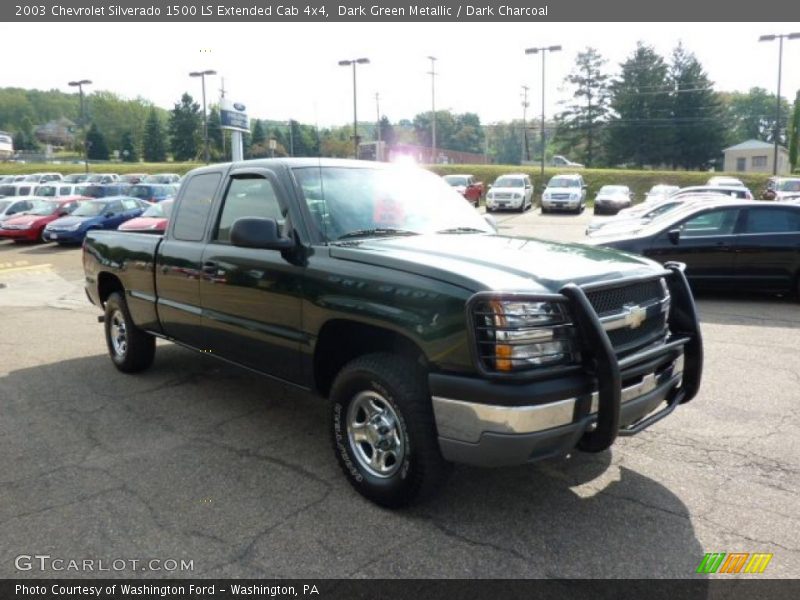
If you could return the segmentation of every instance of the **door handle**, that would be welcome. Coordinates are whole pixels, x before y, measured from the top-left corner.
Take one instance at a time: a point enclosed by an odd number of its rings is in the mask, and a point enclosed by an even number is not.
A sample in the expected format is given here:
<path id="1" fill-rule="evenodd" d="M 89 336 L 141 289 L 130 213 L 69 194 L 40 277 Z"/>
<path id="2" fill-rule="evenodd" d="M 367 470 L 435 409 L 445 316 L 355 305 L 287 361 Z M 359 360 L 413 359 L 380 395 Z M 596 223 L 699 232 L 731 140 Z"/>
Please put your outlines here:
<path id="1" fill-rule="evenodd" d="M 204 262 L 202 267 L 202 271 L 207 274 L 216 274 L 218 270 L 218 264 L 215 262 L 209 261 Z"/>

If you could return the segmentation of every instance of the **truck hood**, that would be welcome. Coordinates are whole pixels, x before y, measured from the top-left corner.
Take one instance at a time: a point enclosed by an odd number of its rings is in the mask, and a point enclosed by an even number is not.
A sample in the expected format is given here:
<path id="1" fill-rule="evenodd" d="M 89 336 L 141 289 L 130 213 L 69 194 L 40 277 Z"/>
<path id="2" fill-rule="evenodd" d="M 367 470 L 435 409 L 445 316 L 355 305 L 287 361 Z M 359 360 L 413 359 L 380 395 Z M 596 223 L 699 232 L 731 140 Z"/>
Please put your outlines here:
<path id="1" fill-rule="evenodd" d="M 572 282 L 579 284 L 647 274 L 661 266 L 645 258 L 603 248 L 552 242 L 537 239 L 487 234 L 438 234 L 366 240 L 330 246 L 330 254 L 334 258 L 404 271 L 450 283 L 474 291 L 491 290 L 542 293 L 556 293 L 566 284 Z"/>

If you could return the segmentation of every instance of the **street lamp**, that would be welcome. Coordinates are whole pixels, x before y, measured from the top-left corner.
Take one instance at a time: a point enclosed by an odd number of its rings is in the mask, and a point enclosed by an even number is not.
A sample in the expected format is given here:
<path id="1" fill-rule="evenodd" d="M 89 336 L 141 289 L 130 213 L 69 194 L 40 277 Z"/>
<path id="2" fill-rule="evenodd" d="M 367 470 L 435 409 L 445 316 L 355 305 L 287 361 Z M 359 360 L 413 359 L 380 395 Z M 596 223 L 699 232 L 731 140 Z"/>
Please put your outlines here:
<path id="1" fill-rule="evenodd" d="M 84 102 L 83 85 L 88 85 L 92 84 L 92 80 L 84 79 L 82 80 L 70 81 L 67 85 L 74 87 L 78 87 L 79 91 L 80 100 L 80 104 L 81 124 L 85 124 L 86 120 Z"/>
<path id="2" fill-rule="evenodd" d="M 776 102 L 776 115 L 773 135 L 774 139 L 773 170 L 773 175 L 777 175 L 778 152 L 781 93 L 782 60 L 783 48 L 783 44 L 784 38 L 791 40 L 800 38 L 800 32 L 794 32 L 796 33 L 763 35 L 759 37 L 759 42 L 779 40 L 779 51 L 778 72 Z"/>
<path id="3" fill-rule="evenodd" d="M 189 72 L 189 77 L 200 77 L 202 82 L 203 119 L 204 149 L 204 156 L 206 165 L 210 162 L 209 148 L 208 127 L 206 108 L 205 77 L 206 76 L 216 75 L 216 71 L 212 70 L 207 70 L 203 71 Z"/>
<path id="4" fill-rule="evenodd" d="M 356 75 L 356 64 L 369 64 L 371 61 L 367 58 L 357 58 L 359 59 L 345 60 L 338 61 L 339 66 L 343 66 L 346 67 L 352 65 L 353 75 L 353 108 L 354 116 L 353 129 L 354 151 L 354 157 L 358 159 L 358 150 L 359 140 L 357 132 L 357 98 Z"/>
<path id="5" fill-rule="evenodd" d="M 545 56 L 546 52 L 554 52 L 559 51 L 563 48 L 559 45 L 552 45 L 554 46 L 529 48 L 525 50 L 525 54 L 534 54 L 541 53 L 542 59 L 542 103 L 541 126 L 541 141 L 542 145 L 541 166 L 541 170 L 542 186 L 544 186 L 545 147 L 545 62 Z"/>
<path id="6" fill-rule="evenodd" d="M 435 98 L 435 78 L 436 76 L 435 65 L 437 58 L 433 56 L 426 57 L 431 61 L 431 71 L 427 74 L 431 74 L 431 88 L 432 110 L 432 132 L 431 151 L 432 163 L 436 163 L 437 146 L 436 141 L 436 121 Z"/>

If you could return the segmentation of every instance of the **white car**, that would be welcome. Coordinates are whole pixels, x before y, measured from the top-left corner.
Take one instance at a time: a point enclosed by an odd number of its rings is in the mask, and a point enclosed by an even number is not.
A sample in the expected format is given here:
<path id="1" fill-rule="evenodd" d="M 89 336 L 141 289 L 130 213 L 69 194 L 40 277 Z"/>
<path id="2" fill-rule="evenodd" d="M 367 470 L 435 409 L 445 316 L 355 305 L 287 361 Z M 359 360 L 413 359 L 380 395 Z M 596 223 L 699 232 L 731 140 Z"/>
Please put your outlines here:
<path id="1" fill-rule="evenodd" d="M 73 184 L 60 182 L 56 182 L 43 185 L 37 186 L 33 193 L 37 196 L 51 198 L 56 198 L 68 196 L 79 195 L 76 189 L 84 184 Z"/>
<path id="2" fill-rule="evenodd" d="M 679 186 L 663 184 L 655 184 L 645 195 L 644 202 L 655 202 L 663 200 L 667 198 L 674 193 L 680 190 Z"/>
<path id="3" fill-rule="evenodd" d="M 734 199 L 745 200 L 753 200 L 754 198 L 750 190 L 745 187 L 735 186 L 707 185 L 705 186 L 693 186 L 682 188 L 669 196 L 672 197 L 678 197 L 687 195 L 708 194 L 716 194 L 728 196 Z"/>
<path id="4" fill-rule="evenodd" d="M 497 178 L 486 197 L 486 211 L 490 212 L 500 209 L 512 209 L 522 212 L 533 206 L 533 198 L 534 188 L 529 176 L 525 174 L 507 174 Z"/>
<path id="5" fill-rule="evenodd" d="M 632 206 L 632 202 L 633 194 L 628 186 L 620 185 L 605 185 L 600 188 L 596 195 L 594 203 L 594 214 L 616 214 L 621 210 Z"/>
<path id="6" fill-rule="evenodd" d="M 42 184 L 50 182 L 60 181 L 64 178 L 60 173 L 53 172 L 49 173 L 35 173 L 26 175 L 23 180 L 25 183 Z"/>
<path id="7" fill-rule="evenodd" d="M 741 187 L 746 188 L 745 184 L 739 179 L 734 177 L 726 176 L 712 176 L 708 181 L 706 185 L 715 186 Z"/>
<path id="8" fill-rule="evenodd" d="M 556 210 L 568 210 L 578 215 L 585 207 L 587 187 L 582 176 L 578 174 L 562 174 L 551 178 L 542 194 L 541 209 L 542 213 L 547 213 Z"/>
<path id="9" fill-rule="evenodd" d="M 586 166 L 584 164 L 572 161 L 561 155 L 554 155 L 551 160 L 551 165 L 555 167 L 568 168 L 583 168 Z"/>
<path id="10" fill-rule="evenodd" d="M 0 223 L 13 217 L 18 216 L 33 208 L 35 203 L 47 199 L 33 196 L 26 196 L 24 197 L 10 197 L 0 198 Z"/>
<path id="11" fill-rule="evenodd" d="M 762 196 L 766 199 L 774 200 L 779 202 L 783 201 L 787 201 L 800 195 L 800 178 L 788 178 L 783 177 L 779 178 L 771 178 L 767 188 L 771 194 Z"/>
<path id="12" fill-rule="evenodd" d="M 0 184 L 0 197 L 8 197 L 27 196 L 32 195 L 37 185 L 34 183 L 22 181 L 8 184 Z"/>

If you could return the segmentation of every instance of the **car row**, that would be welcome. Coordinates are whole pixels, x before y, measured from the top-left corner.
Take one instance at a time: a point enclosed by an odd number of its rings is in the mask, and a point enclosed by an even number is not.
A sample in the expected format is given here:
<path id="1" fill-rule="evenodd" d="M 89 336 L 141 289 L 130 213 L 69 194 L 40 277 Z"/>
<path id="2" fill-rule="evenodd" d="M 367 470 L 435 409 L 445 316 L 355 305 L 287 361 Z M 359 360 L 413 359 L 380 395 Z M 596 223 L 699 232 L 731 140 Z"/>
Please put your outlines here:
<path id="1" fill-rule="evenodd" d="M 159 173 L 153 174 L 137 173 L 120 175 L 115 173 L 89 173 L 69 174 L 64 177 L 61 173 L 52 172 L 48 173 L 35 173 L 24 175 L 8 175 L 0 176 L 0 196 L 15 195 L 28 195 L 34 193 L 36 187 L 44 184 L 61 185 L 91 184 L 98 185 L 116 184 L 121 185 L 145 184 L 168 185 L 179 185 L 181 177 L 174 173 Z M 12 185 L 19 186 L 14 189 L 7 187 Z"/>

